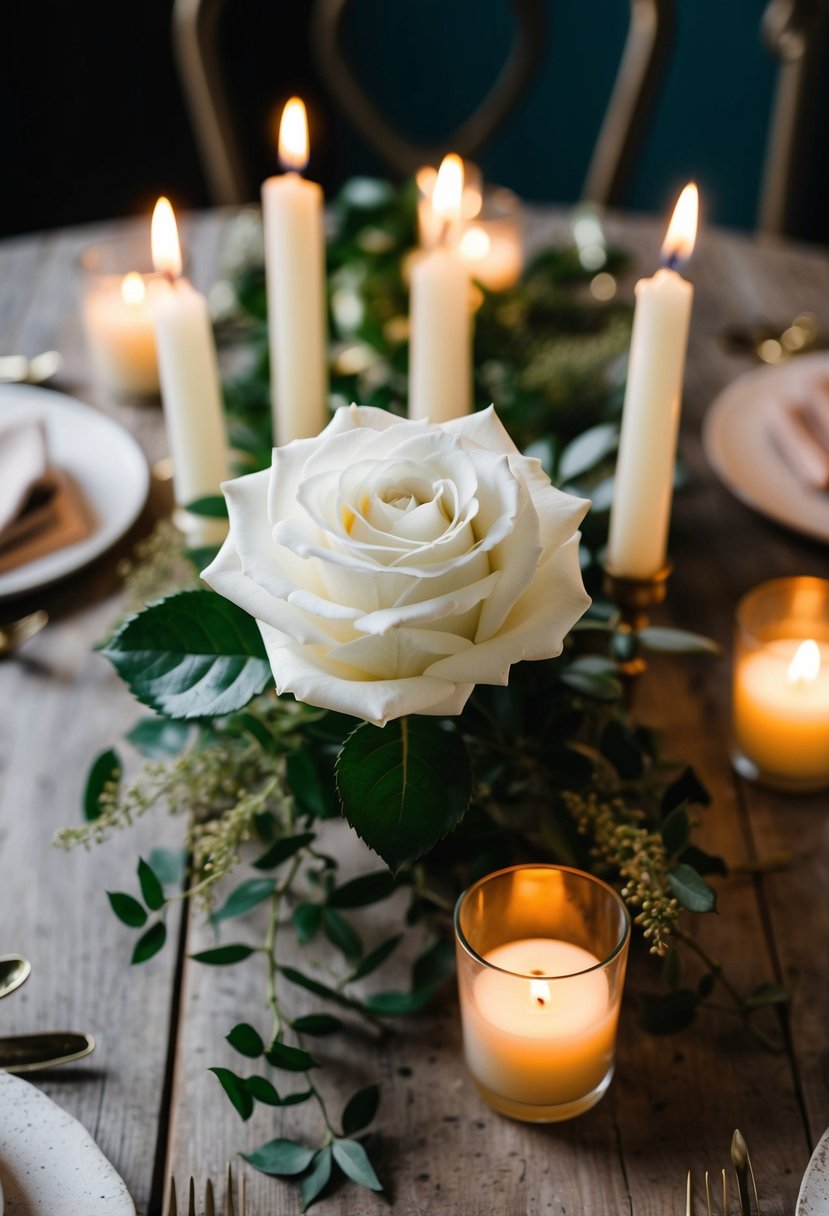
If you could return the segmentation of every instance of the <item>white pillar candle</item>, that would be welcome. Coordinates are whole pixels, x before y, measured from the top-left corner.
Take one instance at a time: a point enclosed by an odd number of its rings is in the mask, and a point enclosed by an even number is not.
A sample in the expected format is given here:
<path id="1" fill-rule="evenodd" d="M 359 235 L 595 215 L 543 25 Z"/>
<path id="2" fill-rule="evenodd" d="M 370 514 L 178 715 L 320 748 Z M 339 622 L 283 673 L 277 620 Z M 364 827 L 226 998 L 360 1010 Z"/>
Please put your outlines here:
<path id="1" fill-rule="evenodd" d="M 607 978 L 596 955 L 572 943 L 555 939 L 533 938 L 510 942 L 490 950 L 483 958 L 491 965 L 476 976 L 470 999 L 462 1003 L 464 1045 L 469 1071 L 482 1088 L 512 1102 L 539 1106 L 552 1106 L 575 1102 L 592 1093 L 607 1076 L 613 1064 L 619 1001 L 611 1001 Z"/>
<path id="2" fill-rule="evenodd" d="M 662 251 L 667 264 L 651 278 L 638 281 L 621 431 L 605 566 L 618 577 L 647 579 L 657 574 L 665 564 L 685 358 L 694 289 L 672 266 L 691 256 L 696 232 L 698 205 L 696 186 L 690 185 L 680 194 Z"/>
<path id="3" fill-rule="evenodd" d="M 227 448 L 218 362 L 206 298 L 181 277 L 181 258 L 174 216 L 168 200 L 162 198 L 155 207 L 152 229 L 153 258 L 157 269 L 168 276 L 170 285 L 153 300 L 153 313 L 163 408 L 172 465 L 175 501 L 181 508 L 199 498 L 219 493 L 220 483 L 228 477 Z"/>
<path id="4" fill-rule="evenodd" d="M 155 342 L 148 290 L 157 291 L 158 283 L 148 284 L 142 275 L 134 271 L 122 276 L 106 275 L 90 276 L 83 303 L 84 326 L 94 374 L 105 387 L 116 393 L 127 395 L 152 395 L 158 393 L 159 383 Z"/>
<path id="5" fill-rule="evenodd" d="M 733 719 L 735 743 L 769 783 L 801 785 L 805 788 L 818 788 L 829 783 L 829 645 L 782 637 L 753 650 L 744 650 L 735 662 L 733 694 Z"/>
<path id="6" fill-rule="evenodd" d="M 265 180 L 261 188 L 263 214 L 274 442 L 282 445 L 294 439 L 316 436 L 329 421 L 327 401 L 327 319 L 325 281 L 325 238 L 323 216 L 323 194 L 319 185 L 299 176 L 308 159 L 308 137 L 306 111 L 300 99 L 292 98 L 283 111 L 279 136 L 279 157 L 288 172 Z"/>
<path id="7" fill-rule="evenodd" d="M 414 262 L 411 269 L 409 380 L 409 418 L 428 419 L 440 423 L 469 413 L 472 406 L 472 369 L 470 287 L 468 270 L 455 249 L 460 214 L 463 183 L 463 167 L 459 157 L 451 155 L 444 158 L 432 198 L 433 211 L 444 219 L 441 242 Z"/>

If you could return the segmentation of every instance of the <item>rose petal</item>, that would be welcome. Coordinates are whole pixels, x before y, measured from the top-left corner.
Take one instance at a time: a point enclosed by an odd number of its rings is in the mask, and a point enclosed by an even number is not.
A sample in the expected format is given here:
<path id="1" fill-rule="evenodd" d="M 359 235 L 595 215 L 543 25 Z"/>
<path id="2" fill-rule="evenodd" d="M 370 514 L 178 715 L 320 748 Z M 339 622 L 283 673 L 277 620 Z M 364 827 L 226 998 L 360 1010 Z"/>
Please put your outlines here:
<path id="1" fill-rule="evenodd" d="M 362 680 L 358 673 L 327 660 L 325 651 L 318 647 L 303 647 L 285 643 L 283 635 L 261 623 L 260 629 L 274 674 L 278 693 L 290 692 L 300 700 L 308 704 L 356 716 L 381 727 L 389 720 L 411 713 L 436 714 L 459 714 L 473 689 L 473 684 L 457 685 L 439 678 L 419 676 L 411 679 L 389 680 Z"/>
<path id="2" fill-rule="evenodd" d="M 355 628 L 361 632 L 380 635 L 386 633 L 400 625 L 422 624 L 456 616 L 475 607 L 490 594 L 501 576 L 500 572 L 494 572 L 481 579 L 454 588 L 443 595 L 429 597 L 417 602 L 403 604 L 400 600 L 390 607 L 369 613 L 355 622 Z"/>
<path id="3" fill-rule="evenodd" d="M 536 579 L 514 607 L 497 635 L 460 654 L 440 660 L 426 670 L 426 674 L 459 681 L 473 679 L 478 683 L 507 684 L 511 664 L 523 660 L 538 660 L 554 657 L 561 653 L 564 637 L 591 603 L 582 583 L 578 552 L 579 533 L 575 535 L 540 567 Z"/>
<path id="4" fill-rule="evenodd" d="M 493 404 L 485 409 L 456 419 L 443 424 L 443 429 L 447 434 L 460 435 L 463 440 L 495 452 L 511 454 L 517 454 L 519 450 L 496 414 Z"/>

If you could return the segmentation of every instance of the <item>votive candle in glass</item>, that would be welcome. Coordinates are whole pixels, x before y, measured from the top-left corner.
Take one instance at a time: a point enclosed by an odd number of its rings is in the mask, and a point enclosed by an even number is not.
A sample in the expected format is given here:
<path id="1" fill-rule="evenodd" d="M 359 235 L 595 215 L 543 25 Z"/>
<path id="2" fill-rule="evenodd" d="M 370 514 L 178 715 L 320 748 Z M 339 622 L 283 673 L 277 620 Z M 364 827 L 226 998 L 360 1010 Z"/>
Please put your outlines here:
<path id="1" fill-rule="evenodd" d="M 149 246 L 125 235 L 89 246 L 80 255 L 80 266 L 83 282 L 83 316 L 86 339 L 94 378 L 107 390 L 121 396 L 153 396 L 159 393 L 159 376 L 151 307 L 153 298 L 164 286 L 161 276 L 154 272 L 149 261 Z"/>
<path id="2" fill-rule="evenodd" d="M 475 1087 L 487 1103 L 498 1112 L 524 1121 L 556 1122 L 588 1111 L 607 1091 L 614 1069 L 616 1035 L 630 935 L 630 918 L 622 899 L 608 884 L 588 874 L 563 866 L 533 864 L 510 867 L 482 878 L 459 897 L 455 911 L 457 967 L 466 1064 Z"/>
<path id="3" fill-rule="evenodd" d="M 484 190 L 482 208 L 478 215 L 464 221 L 459 242 L 459 254 L 466 264 L 472 278 L 490 291 L 499 292 L 514 286 L 521 277 L 524 262 L 520 199 L 511 191 L 501 186 Z"/>
<path id="4" fill-rule="evenodd" d="M 805 576 L 772 580 L 748 592 L 737 606 L 733 686 L 733 763 L 740 775 L 775 789 L 805 792 L 829 787 L 829 580 Z"/>

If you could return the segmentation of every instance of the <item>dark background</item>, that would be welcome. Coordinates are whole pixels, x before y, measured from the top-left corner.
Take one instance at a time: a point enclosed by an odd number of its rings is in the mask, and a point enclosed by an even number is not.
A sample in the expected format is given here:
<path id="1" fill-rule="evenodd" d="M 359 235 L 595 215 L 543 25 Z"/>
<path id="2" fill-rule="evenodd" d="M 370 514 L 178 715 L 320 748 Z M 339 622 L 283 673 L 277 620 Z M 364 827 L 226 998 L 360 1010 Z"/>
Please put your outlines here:
<path id="1" fill-rule="evenodd" d="M 150 211 L 156 196 L 166 192 L 179 207 L 204 207 L 210 200 L 179 84 L 171 43 L 171 0 L 1 0 L 0 107 L 3 131 L 3 180 L 0 209 L 0 235 Z M 700 181 L 707 222 L 752 229 L 778 65 L 760 39 L 761 0 L 678 0 L 677 46 L 625 206 L 663 214 L 686 179 Z M 367 90 L 404 133 L 421 140 L 437 140 L 472 108 L 502 64 L 512 32 L 507 0 L 352 0 L 345 28 L 348 54 Z M 627 26 L 627 0 L 544 0 L 550 22 L 544 65 L 522 102 L 479 159 L 488 180 L 508 185 L 529 199 L 568 203 L 577 199 L 616 69 Z M 311 114 L 313 157 L 309 172 L 331 193 L 352 172 L 384 173 L 385 168 L 338 113 L 325 81 L 318 78 L 309 45 L 309 0 L 226 0 L 221 32 L 222 55 L 255 199 L 259 181 L 275 170 L 274 117 L 291 92 L 304 96 Z M 803 187 L 794 234 L 810 239 L 829 241 L 825 122 L 829 88 L 824 75 L 809 173 Z"/>

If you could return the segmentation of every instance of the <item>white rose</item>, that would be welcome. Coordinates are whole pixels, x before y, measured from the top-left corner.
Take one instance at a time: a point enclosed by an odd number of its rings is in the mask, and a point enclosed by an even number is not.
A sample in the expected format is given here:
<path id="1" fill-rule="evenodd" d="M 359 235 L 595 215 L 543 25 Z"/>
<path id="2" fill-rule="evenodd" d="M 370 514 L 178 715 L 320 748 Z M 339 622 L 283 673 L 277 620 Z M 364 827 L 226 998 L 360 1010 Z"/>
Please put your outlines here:
<path id="1" fill-rule="evenodd" d="M 302 702 L 354 715 L 378 725 L 410 713 L 439 715 L 460 713 L 476 683 L 505 685 L 513 662 L 558 656 L 566 634 L 590 603 L 580 576 L 577 529 L 590 504 L 554 489 L 538 461 L 520 455 L 492 408 L 442 425 L 402 420 L 380 409 L 343 406 L 318 438 L 298 440 L 274 450 L 271 468 L 223 484 L 231 526 L 222 550 L 202 576 L 210 586 L 257 618 L 279 692 L 291 692 Z"/>

